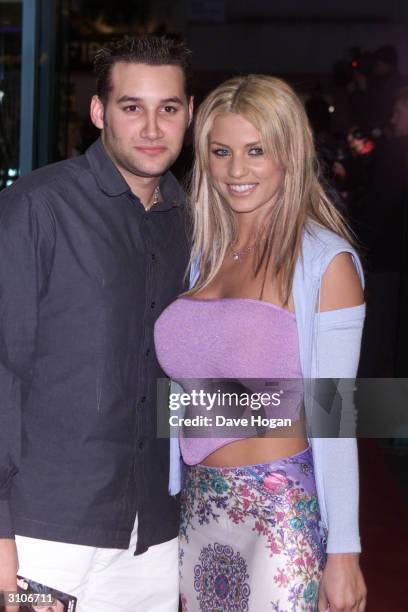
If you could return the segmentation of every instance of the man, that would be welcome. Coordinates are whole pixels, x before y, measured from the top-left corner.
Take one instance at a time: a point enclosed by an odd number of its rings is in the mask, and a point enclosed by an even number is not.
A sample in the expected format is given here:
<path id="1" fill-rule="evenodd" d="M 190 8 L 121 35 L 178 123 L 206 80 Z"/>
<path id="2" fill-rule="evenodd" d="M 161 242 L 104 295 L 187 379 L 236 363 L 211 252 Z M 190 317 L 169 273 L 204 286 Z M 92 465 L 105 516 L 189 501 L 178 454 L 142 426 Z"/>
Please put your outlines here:
<path id="1" fill-rule="evenodd" d="M 0 195 L 0 590 L 14 590 L 17 567 L 19 575 L 78 597 L 78 612 L 172 612 L 178 609 L 177 548 L 178 500 L 168 495 L 169 441 L 156 438 L 156 380 L 162 373 L 154 355 L 153 326 L 157 317 L 183 288 L 183 277 L 189 253 L 184 226 L 182 189 L 168 170 L 178 156 L 192 115 L 192 98 L 187 96 L 188 51 L 180 44 L 165 38 L 124 39 L 99 51 L 96 56 L 97 92 L 91 103 L 91 120 L 101 131 L 101 138 L 83 156 L 43 168 L 18 181 Z"/>
<path id="2" fill-rule="evenodd" d="M 407 86 L 400 89 L 395 97 L 391 121 L 395 138 L 408 138 L 408 86 Z"/>
<path id="3" fill-rule="evenodd" d="M 407 299 L 408 294 L 407 275 L 408 256 L 407 251 L 408 221 L 407 217 L 408 203 L 408 88 L 404 87 L 396 94 L 390 122 L 390 136 L 385 139 L 374 158 L 371 186 L 365 225 L 368 230 L 367 251 L 367 314 L 363 336 L 359 373 L 360 377 L 406 377 L 408 370 L 406 348 L 408 322 Z"/>
<path id="4" fill-rule="evenodd" d="M 373 54 L 373 62 L 372 75 L 367 92 L 368 112 L 373 126 L 387 130 L 387 125 L 391 118 L 393 107 L 395 97 L 403 86 L 407 84 L 406 79 L 400 72 L 398 66 L 399 60 L 397 50 L 391 45 L 384 45 L 377 49 Z"/>
<path id="5" fill-rule="evenodd" d="M 400 236 L 401 244 L 399 263 L 400 278 L 399 282 L 397 336 L 394 369 L 394 375 L 399 378 L 408 378 L 408 372 L 408 246 L 408 87 L 404 87 L 398 93 L 395 100 L 391 122 L 394 130 L 394 159 L 398 180 L 401 215 L 402 219 Z M 403 444 L 400 439 L 398 444 Z"/>

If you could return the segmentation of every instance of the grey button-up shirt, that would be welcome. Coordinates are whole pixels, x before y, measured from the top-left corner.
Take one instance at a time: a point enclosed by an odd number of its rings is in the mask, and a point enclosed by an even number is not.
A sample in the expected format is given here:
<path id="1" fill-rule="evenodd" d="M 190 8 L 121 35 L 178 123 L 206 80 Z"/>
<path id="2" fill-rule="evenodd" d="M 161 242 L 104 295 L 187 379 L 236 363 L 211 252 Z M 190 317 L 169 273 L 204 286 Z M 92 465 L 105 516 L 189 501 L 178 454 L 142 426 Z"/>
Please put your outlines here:
<path id="1" fill-rule="evenodd" d="M 162 179 L 160 184 L 163 200 L 147 212 L 112 163 L 99 139 L 83 156 L 43 168 L 24 177 L 0 194 L 0 537 L 10 537 L 14 534 L 93 546 L 127 548 L 137 511 L 139 528 L 136 554 L 178 535 L 178 500 L 168 495 L 169 441 L 156 438 L 156 378 L 163 376 L 154 354 L 153 325 L 160 313 L 183 289 L 183 275 L 187 264 L 188 248 L 184 223 L 184 196 L 177 182 L 169 172 Z"/>

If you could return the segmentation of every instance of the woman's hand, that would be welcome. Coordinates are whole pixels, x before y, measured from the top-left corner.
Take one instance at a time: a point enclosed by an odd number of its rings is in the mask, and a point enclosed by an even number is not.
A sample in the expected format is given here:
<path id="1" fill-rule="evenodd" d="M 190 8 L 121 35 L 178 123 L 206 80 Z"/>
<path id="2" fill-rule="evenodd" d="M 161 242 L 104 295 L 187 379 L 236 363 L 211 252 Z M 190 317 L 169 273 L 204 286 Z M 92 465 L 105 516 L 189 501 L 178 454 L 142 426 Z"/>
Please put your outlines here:
<path id="1" fill-rule="evenodd" d="M 359 564 L 359 553 L 338 553 L 336 554 L 328 554 L 326 566 L 321 580 L 319 593 L 318 612 L 325 612 L 328 610 L 331 612 L 364 612 L 366 605 L 366 599 L 367 591 L 366 587 Z"/>

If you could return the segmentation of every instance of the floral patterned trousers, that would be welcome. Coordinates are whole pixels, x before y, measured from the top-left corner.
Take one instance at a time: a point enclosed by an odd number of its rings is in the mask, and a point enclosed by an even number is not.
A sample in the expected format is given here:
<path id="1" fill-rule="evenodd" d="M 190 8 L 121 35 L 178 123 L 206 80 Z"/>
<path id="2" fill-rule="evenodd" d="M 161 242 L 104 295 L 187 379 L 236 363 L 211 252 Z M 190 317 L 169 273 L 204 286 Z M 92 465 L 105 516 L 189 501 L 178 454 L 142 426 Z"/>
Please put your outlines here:
<path id="1" fill-rule="evenodd" d="M 185 480 L 181 497 L 182 509 L 180 536 L 180 575 L 183 612 L 280 612 L 317 611 L 318 588 L 326 560 L 325 550 L 327 531 L 321 522 L 314 477 L 312 453 L 309 447 L 300 453 L 265 464 L 230 468 L 216 468 L 199 465 L 185 467 Z"/>

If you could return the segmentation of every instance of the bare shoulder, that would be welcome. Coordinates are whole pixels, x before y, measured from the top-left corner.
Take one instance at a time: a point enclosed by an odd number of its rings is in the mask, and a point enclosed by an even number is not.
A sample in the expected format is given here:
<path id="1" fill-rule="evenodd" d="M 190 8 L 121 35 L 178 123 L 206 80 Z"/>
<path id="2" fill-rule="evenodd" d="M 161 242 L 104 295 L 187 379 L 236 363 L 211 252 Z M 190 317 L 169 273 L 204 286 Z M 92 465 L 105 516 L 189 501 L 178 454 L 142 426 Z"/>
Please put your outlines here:
<path id="1" fill-rule="evenodd" d="M 357 306 L 364 303 L 364 295 L 359 276 L 350 253 L 343 252 L 336 255 L 329 264 L 322 278 L 320 296 L 320 311 L 324 311 Z"/>

